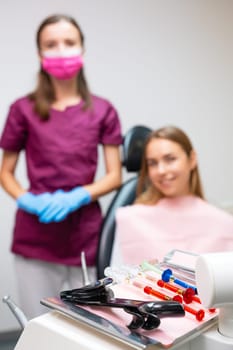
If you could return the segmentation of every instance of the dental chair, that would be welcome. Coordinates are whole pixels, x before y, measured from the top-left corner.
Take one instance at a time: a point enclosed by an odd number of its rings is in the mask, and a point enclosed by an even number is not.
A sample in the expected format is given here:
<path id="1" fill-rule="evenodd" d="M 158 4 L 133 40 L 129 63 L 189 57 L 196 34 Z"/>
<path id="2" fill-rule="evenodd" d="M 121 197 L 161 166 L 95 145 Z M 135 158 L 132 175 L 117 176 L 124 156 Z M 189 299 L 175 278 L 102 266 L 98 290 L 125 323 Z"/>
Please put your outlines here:
<path id="1" fill-rule="evenodd" d="M 141 335 L 136 332 L 123 331 L 120 325 L 112 323 L 106 319 L 95 315 L 88 311 L 81 310 L 77 313 L 74 308 L 70 308 L 68 313 L 66 306 L 61 307 L 60 300 L 53 297 L 45 299 L 45 305 L 49 307 L 51 311 L 27 322 L 17 310 L 17 306 L 12 303 L 7 295 L 3 300 L 11 309 L 24 329 L 14 350 L 25 350 L 29 349 L 40 350 L 48 350 L 52 349 L 63 350 L 64 348 L 86 350 L 106 348 L 110 350 L 154 349 L 163 350 L 164 346 L 145 332 Z M 220 308 L 219 316 L 207 321 L 202 327 L 197 323 L 196 329 L 167 346 L 172 350 L 233 350 L 233 271 L 232 267 L 233 261 L 233 252 L 203 254 L 198 258 L 196 266 L 196 281 L 201 300 L 206 308 Z M 151 130 L 143 126 L 135 126 L 126 133 L 123 144 L 123 156 L 122 164 L 129 173 L 135 173 L 120 188 L 114 197 L 108 209 L 103 223 L 98 247 L 97 266 L 97 273 L 98 279 L 104 277 L 104 268 L 109 266 L 115 233 L 115 212 L 117 208 L 133 203 L 135 198 L 138 175 L 141 163 L 142 151 L 146 139 Z M 173 335 L 178 327 L 173 327 L 171 322 Z"/>
<path id="2" fill-rule="evenodd" d="M 140 125 L 130 128 L 124 137 L 122 151 L 122 166 L 126 169 L 128 173 L 136 173 L 136 174 L 123 183 L 112 200 L 106 214 L 102 225 L 99 243 L 97 255 L 97 279 L 100 279 L 104 277 L 104 269 L 110 265 L 111 255 L 113 246 L 115 231 L 115 212 L 117 208 L 129 205 L 134 202 L 136 195 L 136 190 L 138 177 L 138 173 L 140 169 L 143 150 L 144 144 L 147 137 L 152 130 L 145 126 Z"/>

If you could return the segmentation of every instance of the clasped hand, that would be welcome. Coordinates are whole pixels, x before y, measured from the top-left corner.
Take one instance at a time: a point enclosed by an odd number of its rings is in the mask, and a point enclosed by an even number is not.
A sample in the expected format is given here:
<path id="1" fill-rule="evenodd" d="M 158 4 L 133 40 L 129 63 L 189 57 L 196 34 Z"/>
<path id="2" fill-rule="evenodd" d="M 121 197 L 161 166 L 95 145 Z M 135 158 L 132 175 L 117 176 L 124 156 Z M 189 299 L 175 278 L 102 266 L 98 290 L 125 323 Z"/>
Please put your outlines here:
<path id="1" fill-rule="evenodd" d="M 61 190 L 56 191 L 52 194 L 47 192 L 42 194 L 37 195 L 27 192 L 19 197 L 17 200 L 18 207 L 30 213 L 38 216 L 41 223 L 59 222 L 65 219 L 70 213 L 91 202 L 91 196 L 89 192 L 84 188 L 80 186 L 75 188 L 68 192 Z"/>

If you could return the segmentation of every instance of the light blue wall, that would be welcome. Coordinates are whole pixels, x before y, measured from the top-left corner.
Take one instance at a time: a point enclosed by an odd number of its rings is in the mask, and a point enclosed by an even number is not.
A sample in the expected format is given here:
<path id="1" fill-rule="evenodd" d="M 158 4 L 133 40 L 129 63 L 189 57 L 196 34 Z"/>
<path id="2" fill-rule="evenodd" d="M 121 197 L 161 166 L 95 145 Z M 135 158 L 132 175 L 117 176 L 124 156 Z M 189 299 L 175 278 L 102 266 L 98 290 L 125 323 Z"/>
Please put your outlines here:
<path id="1" fill-rule="evenodd" d="M 232 155 L 233 143 L 232 139 L 233 121 L 232 115 L 233 107 L 233 49 L 232 45 L 233 31 L 233 0 L 68 0 L 33 1 L 29 0 L 9 0 L 0 4 L 0 26 L 1 60 L 0 71 L 1 83 L 0 130 L 2 130 L 9 104 L 15 99 L 33 88 L 38 64 L 34 41 L 36 28 L 44 17 L 56 12 L 64 12 L 73 16 L 79 21 L 86 37 L 86 70 L 89 82 L 93 92 L 109 98 L 117 108 L 122 119 L 123 131 L 136 124 L 146 124 L 153 128 L 167 124 L 175 124 L 188 132 L 197 150 L 207 198 L 216 205 L 230 205 L 233 201 L 233 189 L 232 182 L 233 174 Z M 9 293 L 17 301 L 14 279 L 12 256 L 9 252 L 14 216 L 15 203 L 0 189 L 0 230 L 1 234 L 0 255 L 0 297 Z M 0 303 L 0 332 L 17 327 L 17 323 L 6 307 Z M 19 179 L 26 185 L 23 157 L 18 168 Z M 102 202 L 104 209 L 110 199 L 108 195 Z M 102 172 L 102 162 L 100 162 L 98 177 Z"/>

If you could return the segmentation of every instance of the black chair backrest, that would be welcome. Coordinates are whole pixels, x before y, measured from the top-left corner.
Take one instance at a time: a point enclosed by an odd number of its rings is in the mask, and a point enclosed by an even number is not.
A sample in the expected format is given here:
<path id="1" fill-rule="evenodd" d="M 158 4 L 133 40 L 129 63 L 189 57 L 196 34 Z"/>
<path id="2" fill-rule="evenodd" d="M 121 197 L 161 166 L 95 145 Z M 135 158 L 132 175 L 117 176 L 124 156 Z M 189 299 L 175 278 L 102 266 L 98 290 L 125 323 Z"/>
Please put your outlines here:
<path id="1" fill-rule="evenodd" d="M 113 198 L 107 211 L 102 225 L 98 248 L 97 255 L 97 278 L 100 279 L 104 277 L 104 269 L 110 264 L 116 226 L 115 219 L 115 213 L 117 208 L 132 204 L 135 201 L 138 176 L 136 175 L 124 182 Z M 128 172 L 137 172 L 140 170 L 143 151 L 145 141 L 149 134 L 152 130 L 150 128 L 143 126 L 135 126 L 126 133 L 123 143 L 123 156 L 122 165 L 126 168 Z"/>

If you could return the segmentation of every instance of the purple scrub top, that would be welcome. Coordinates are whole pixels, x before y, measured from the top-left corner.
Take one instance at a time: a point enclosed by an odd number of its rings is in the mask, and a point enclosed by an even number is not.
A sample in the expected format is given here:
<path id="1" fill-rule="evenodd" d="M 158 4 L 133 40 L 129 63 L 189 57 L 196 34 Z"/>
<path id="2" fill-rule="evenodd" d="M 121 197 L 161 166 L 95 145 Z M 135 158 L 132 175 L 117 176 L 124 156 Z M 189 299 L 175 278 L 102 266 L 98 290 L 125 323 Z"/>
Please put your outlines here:
<path id="1" fill-rule="evenodd" d="M 77 105 L 68 107 L 63 111 L 50 109 L 50 117 L 48 121 L 42 121 L 34 111 L 34 102 L 27 97 L 19 99 L 11 105 L 10 109 L 0 142 L 0 147 L 7 151 L 18 152 L 25 150 L 27 173 L 30 185 L 28 190 L 34 193 L 53 192 L 58 189 L 69 190 L 80 185 L 90 184 L 94 181 L 97 165 L 99 144 L 120 145 L 122 141 L 120 121 L 116 109 L 106 100 L 96 96 L 92 96 L 92 106 L 85 110 L 83 101 Z M 57 223 L 43 224 L 38 221 L 38 217 L 27 213 L 21 210 L 17 210 L 12 246 L 12 252 L 31 258 L 69 265 L 81 265 L 80 258 L 81 251 L 85 251 L 88 266 L 95 265 L 96 254 L 100 228 L 102 221 L 101 209 L 97 201 L 90 204 L 69 215 L 64 221 Z"/>

